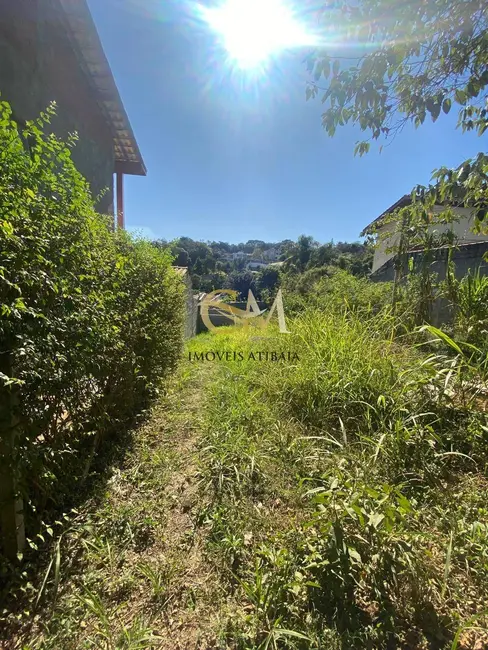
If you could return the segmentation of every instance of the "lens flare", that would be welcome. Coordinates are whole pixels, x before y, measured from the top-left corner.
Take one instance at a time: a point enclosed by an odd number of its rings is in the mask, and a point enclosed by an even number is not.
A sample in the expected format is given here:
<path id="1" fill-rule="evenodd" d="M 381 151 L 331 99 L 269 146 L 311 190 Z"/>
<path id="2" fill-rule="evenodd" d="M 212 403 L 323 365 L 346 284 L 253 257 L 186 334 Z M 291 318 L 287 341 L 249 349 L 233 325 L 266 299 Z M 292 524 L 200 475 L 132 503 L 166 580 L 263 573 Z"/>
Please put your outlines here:
<path id="1" fill-rule="evenodd" d="M 281 0 L 228 0 L 216 7 L 200 7 L 202 17 L 207 24 L 217 35 L 234 65 L 242 70 L 255 70 L 265 65 L 276 54 L 289 49 L 317 45 L 316 40 L 298 20 L 292 9 Z"/>

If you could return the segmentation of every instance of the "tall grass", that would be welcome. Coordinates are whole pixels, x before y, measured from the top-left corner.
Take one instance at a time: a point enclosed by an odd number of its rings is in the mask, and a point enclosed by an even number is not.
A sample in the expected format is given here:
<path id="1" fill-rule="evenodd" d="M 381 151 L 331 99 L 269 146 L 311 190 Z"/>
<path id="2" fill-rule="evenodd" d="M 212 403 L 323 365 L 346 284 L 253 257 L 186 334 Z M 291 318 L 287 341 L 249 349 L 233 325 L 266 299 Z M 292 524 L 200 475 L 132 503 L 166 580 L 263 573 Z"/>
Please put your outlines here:
<path id="1" fill-rule="evenodd" d="M 488 541 L 488 515 L 481 492 L 486 486 L 487 420 L 477 401 L 457 399 L 465 378 L 459 367 L 464 362 L 440 348 L 401 344 L 391 337 L 391 315 L 382 312 L 366 318 L 356 310 L 343 313 L 309 310 L 289 324 L 291 336 L 272 332 L 257 340 L 255 332 L 228 328 L 193 341 L 191 351 L 234 350 L 243 352 L 244 361 L 219 361 L 205 413 L 205 434 L 201 449 L 201 481 L 210 499 L 200 516 L 209 529 L 209 553 L 232 590 L 241 594 L 243 616 L 234 618 L 221 633 L 230 648 L 355 648 L 448 647 L 461 623 L 477 613 L 488 598 L 488 555 L 479 549 Z M 293 362 L 249 360 L 249 351 L 289 351 L 297 355 Z"/>

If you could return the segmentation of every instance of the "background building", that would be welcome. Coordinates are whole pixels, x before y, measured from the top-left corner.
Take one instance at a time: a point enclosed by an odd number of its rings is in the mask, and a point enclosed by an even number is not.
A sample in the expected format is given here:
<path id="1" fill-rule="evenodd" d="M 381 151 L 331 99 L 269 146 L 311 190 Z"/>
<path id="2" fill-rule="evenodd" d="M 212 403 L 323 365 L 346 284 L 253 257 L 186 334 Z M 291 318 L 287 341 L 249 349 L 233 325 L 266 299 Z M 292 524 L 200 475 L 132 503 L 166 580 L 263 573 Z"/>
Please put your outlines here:
<path id="1" fill-rule="evenodd" d="M 123 227 L 123 174 L 146 175 L 146 169 L 92 18 L 85 0 L 0 0 L 0 98 L 9 102 L 19 123 L 34 119 L 54 100 L 57 104 L 57 114 L 51 125 L 52 132 L 65 139 L 70 132 L 78 131 L 79 141 L 72 155 L 77 168 L 89 182 L 94 199 L 104 190 L 108 190 L 95 207 L 99 212 L 114 214 L 114 173 L 117 178 L 117 211 L 119 215 L 119 226 Z"/>
<path id="2" fill-rule="evenodd" d="M 479 267 L 482 273 L 488 274 L 488 264 L 484 259 L 484 255 L 488 250 L 488 235 L 473 233 L 474 216 L 468 208 L 455 207 L 454 210 L 457 220 L 447 224 L 436 224 L 429 228 L 430 232 L 436 231 L 439 235 L 452 229 L 456 243 L 456 249 L 453 253 L 453 260 L 455 264 L 457 276 L 463 277 L 469 269 L 474 270 Z M 400 235 L 398 231 L 396 221 L 385 221 L 386 217 L 398 209 L 408 206 L 411 202 L 411 195 L 405 195 L 383 213 L 363 230 L 362 236 L 370 234 L 375 230 L 380 239 L 374 254 L 371 277 L 373 280 L 390 281 L 394 279 L 394 270 L 393 259 L 395 255 L 394 247 L 398 245 Z M 445 275 L 447 261 L 448 247 L 442 246 L 436 250 L 435 261 L 432 266 L 432 272 L 438 273 L 441 280 Z M 413 248 L 410 255 L 417 261 L 421 256 L 423 251 Z M 443 210 L 443 206 L 436 206 L 432 212 L 438 213 Z"/>

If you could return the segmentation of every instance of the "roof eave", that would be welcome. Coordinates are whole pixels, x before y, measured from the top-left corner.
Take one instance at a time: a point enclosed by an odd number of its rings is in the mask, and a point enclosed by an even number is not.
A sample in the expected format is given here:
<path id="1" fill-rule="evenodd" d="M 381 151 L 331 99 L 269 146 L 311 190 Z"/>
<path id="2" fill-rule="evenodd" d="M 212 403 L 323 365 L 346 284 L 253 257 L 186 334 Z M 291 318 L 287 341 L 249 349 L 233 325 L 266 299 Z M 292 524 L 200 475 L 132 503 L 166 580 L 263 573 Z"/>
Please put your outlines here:
<path id="1" fill-rule="evenodd" d="M 124 174 L 128 175 L 143 176 L 147 176 L 147 170 L 143 161 L 137 163 L 125 161 L 115 160 L 115 172 Z"/>
<path id="2" fill-rule="evenodd" d="M 360 235 L 362 237 L 373 233 L 372 226 L 379 223 L 384 217 L 398 209 L 410 204 L 412 199 L 410 194 L 404 195 L 391 206 L 364 228 Z"/>
<path id="3" fill-rule="evenodd" d="M 145 176 L 147 171 L 127 114 L 116 85 L 114 77 L 104 51 L 95 23 L 85 0 L 57 0 L 64 14 L 67 28 L 73 47 L 79 58 L 82 67 L 92 87 L 98 103 L 106 121 L 111 130 L 114 142 L 115 171 L 131 175 Z"/>

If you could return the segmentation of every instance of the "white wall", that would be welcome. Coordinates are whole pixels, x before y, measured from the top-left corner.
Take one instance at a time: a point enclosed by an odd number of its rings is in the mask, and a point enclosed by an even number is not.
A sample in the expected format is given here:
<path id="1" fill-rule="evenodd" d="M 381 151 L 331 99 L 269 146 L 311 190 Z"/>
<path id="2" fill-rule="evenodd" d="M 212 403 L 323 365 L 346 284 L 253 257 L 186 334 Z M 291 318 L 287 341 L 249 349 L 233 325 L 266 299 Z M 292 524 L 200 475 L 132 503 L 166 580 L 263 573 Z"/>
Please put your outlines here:
<path id="1" fill-rule="evenodd" d="M 264 268 L 265 268 L 269 265 L 266 263 L 255 262 L 251 262 L 247 264 L 247 270 L 256 270 Z"/>
<path id="2" fill-rule="evenodd" d="M 430 233 L 436 231 L 440 233 L 452 230 L 460 242 L 467 243 L 473 242 L 488 241 L 488 234 L 476 234 L 471 231 L 474 223 L 474 217 L 468 208 L 455 208 L 454 211 L 459 217 L 459 221 L 449 224 L 439 224 L 429 228 Z M 394 252 L 387 252 L 387 249 L 397 245 L 399 237 L 399 233 L 394 232 L 396 225 L 391 222 L 378 229 L 378 234 L 387 238 L 380 242 L 375 251 L 372 268 L 372 272 L 374 272 L 386 263 L 390 259 L 394 256 Z M 433 213 L 438 213 L 442 211 L 442 207 L 435 207 Z M 387 236 L 389 232 L 393 233 L 390 237 Z"/>

